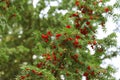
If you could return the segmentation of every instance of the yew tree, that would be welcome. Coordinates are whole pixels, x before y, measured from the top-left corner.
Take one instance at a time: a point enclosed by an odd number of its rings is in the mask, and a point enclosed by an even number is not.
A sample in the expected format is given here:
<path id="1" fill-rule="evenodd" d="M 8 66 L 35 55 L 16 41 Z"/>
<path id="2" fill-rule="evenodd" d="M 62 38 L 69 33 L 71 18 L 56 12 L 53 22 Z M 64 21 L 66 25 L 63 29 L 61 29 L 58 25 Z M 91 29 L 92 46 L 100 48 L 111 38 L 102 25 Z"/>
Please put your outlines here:
<path id="1" fill-rule="evenodd" d="M 116 35 L 114 32 L 110 34 L 106 37 L 102 39 L 98 39 L 96 35 L 99 27 L 103 29 L 104 32 L 107 32 L 105 23 L 107 22 L 107 17 L 113 16 L 113 19 L 116 15 L 113 13 L 113 9 L 119 5 L 116 3 L 112 6 L 105 4 L 111 0 L 39 0 L 35 8 L 33 5 L 33 0 L 0 0 L 0 79 L 3 80 L 82 80 L 83 76 L 87 80 L 115 80 L 113 74 L 115 71 L 113 67 L 109 65 L 105 68 L 100 66 L 105 59 L 110 59 L 117 55 L 117 51 L 107 51 L 111 48 L 117 46 L 116 39 Z M 56 2 L 56 6 L 51 5 L 52 2 Z M 91 55 L 91 49 L 95 52 Z M 48 12 L 45 14 L 46 10 Z M 62 13 L 67 12 L 64 14 Z M 106 16 L 102 15 L 105 14 Z"/>

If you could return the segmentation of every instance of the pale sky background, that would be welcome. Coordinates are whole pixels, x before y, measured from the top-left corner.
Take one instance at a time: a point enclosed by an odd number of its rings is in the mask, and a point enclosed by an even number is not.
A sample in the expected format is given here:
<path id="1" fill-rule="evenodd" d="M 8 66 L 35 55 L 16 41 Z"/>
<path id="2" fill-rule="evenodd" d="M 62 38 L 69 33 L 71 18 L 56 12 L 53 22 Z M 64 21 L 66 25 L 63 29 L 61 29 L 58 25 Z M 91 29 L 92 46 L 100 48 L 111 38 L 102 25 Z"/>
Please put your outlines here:
<path id="1" fill-rule="evenodd" d="M 113 58 L 113 59 L 110 60 L 108 59 L 102 62 L 104 63 L 100 66 L 105 67 L 109 64 L 115 65 L 114 66 L 117 70 L 117 72 L 113 75 L 117 78 L 115 79 L 118 80 L 120 79 L 120 57 L 118 54 L 118 56 Z M 106 24 L 107 29 L 107 33 L 104 33 L 100 27 L 98 30 L 98 34 L 97 34 L 99 39 L 106 37 L 108 35 L 113 32 L 113 31 L 116 27 L 116 25 L 117 24 L 113 23 L 112 18 L 108 18 L 108 22 Z M 118 46 L 120 46 L 120 40 L 119 42 L 120 38 L 120 33 L 117 32 L 117 37 L 118 35 L 117 40 Z M 45 14 L 47 14 L 47 10 L 48 11 L 50 7 L 48 5 L 48 7 L 40 13 Z M 57 1 L 54 1 L 50 3 L 50 5 L 55 6 L 59 5 L 58 4 Z M 116 0 L 110 0 L 110 2 L 105 5 L 113 5 L 114 4 Z M 34 7 L 38 1 L 39 0 L 32 0 L 34 1 L 33 3 Z M 120 13 L 120 11 L 116 10 L 115 9 L 115 13 Z M 65 11 L 61 12 L 64 14 L 67 12 Z M 42 17 L 41 14 L 40 17 Z"/>

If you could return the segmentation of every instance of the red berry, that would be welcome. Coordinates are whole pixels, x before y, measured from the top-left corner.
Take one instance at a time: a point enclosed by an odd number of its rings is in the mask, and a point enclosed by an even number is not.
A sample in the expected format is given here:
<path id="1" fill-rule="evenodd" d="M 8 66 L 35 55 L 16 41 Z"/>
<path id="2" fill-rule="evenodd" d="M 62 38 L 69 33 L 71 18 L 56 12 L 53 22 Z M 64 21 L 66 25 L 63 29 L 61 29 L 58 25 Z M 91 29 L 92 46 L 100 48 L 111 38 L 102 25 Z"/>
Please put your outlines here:
<path id="1" fill-rule="evenodd" d="M 67 71 L 66 74 L 66 76 L 69 76 L 70 75 Z"/>
<path id="2" fill-rule="evenodd" d="M 42 67 L 43 63 L 41 62 L 37 64 L 37 67 L 40 68 Z"/>
<path id="3" fill-rule="evenodd" d="M 91 70 L 91 67 L 89 66 L 86 68 L 89 70 Z"/>
<path id="4" fill-rule="evenodd" d="M 54 44 L 52 48 L 55 49 L 56 49 L 56 46 Z"/>
<path id="5" fill-rule="evenodd" d="M 48 39 L 48 35 L 43 34 L 40 36 L 44 39 Z"/>
<path id="6" fill-rule="evenodd" d="M 83 15 L 85 13 L 87 12 L 84 10 L 82 10 Z"/>
<path id="7" fill-rule="evenodd" d="M 56 39 L 57 39 L 63 34 L 56 34 Z"/>
<path id="8" fill-rule="evenodd" d="M 107 14 L 108 10 L 109 12 L 109 8 L 105 7 L 104 10 Z"/>
<path id="9" fill-rule="evenodd" d="M 55 61 L 51 62 L 55 65 L 57 64 L 57 61 Z"/>
<path id="10" fill-rule="evenodd" d="M 89 10 L 88 14 L 91 15 L 92 15 L 93 11 L 91 10 Z"/>
<path id="11" fill-rule="evenodd" d="M 78 48 L 82 48 L 82 46 L 80 45 L 78 45 Z"/>
<path id="12" fill-rule="evenodd" d="M 88 25 L 90 25 L 90 22 L 88 21 L 85 23 Z"/>
<path id="13" fill-rule="evenodd" d="M 78 6 L 79 6 L 79 2 L 80 1 L 76 0 L 75 5 Z"/>
<path id="14" fill-rule="evenodd" d="M 78 13 L 75 13 L 71 15 L 74 17 L 78 17 Z"/>
<path id="15" fill-rule="evenodd" d="M 88 76 L 88 72 L 86 72 L 82 75 L 85 76 L 87 77 Z"/>
<path id="16" fill-rule="evenodd" d="M 83 29 L 80 29 L 81 34 L 85 35 L 88 34 L 88 31 L 85 26 Z"/>
<path id="17" fill-rule="evenodd" d="M 91 21 L 93 18 L 93 16 L 90 16 Z"/>
<path id="18" fill-rule="evenodd" d="M 97 43 L 95 39 L 93 42 L 93 45 L 96 45 Z"/>
<path id="19" fill-rule="evenodd" d="M 76 69 L 75 72 L 78 73 L 79 71 L 80 70 Z"/>
<path id="20" fill-rule="evenodd" d="M 78 35 L 76 35 L 76 38 L 78 39 L 82 38 Z"/>
<path id="21" fill-rule="evenodd" d="M 76 45 L 80 44 L 79 43 L 77 38 L 76 38 L 73 44 Z"/>
<path id="22" fill-rule="evenodd" d="M 36 71 L 34 70 L 31 71 L 36 74 Z"/>
<path id="23" fill-rule="evenodd" d="M 24 80 L 25 78 L 25 76 L 21 76 L 21 78 L 20 76 L 21 80 Z"/>
<path id="24" fill-rule="evenodd" d="M 91 74 L 93 77 L 95 75 L 94 71 L 92 71 Z"/>
<path id="25" fill-rule="evenodd" d="M 52 34 L 50 30 L 49 32 L 48 30 L 47 35 L 52 36 Z"/>
<path id="26" fill-rule="evenodd" d="M 62 54 L 64 53 L 60 53 L 60 56 L 64 55 Z"/>
<path id="27" fill-rule="evenodd" d="M 38 72 L 37 75 L 41 76 L 42 74 L 43 76 L 42 72 Z"/>
<path id="28" fill-rule="evenodd" d="M 80 56 L 78 54 L 74 54 L 74 58 L 76 59 Z"/>
<path id="29" fill-rule="evenodd" d="M 57 59 L 57 58 L 55 53 L 52 54 L 54 61 L 58 60 Z"/>
<path id="30" fill-rule="evenodd" d="M 45 41 L 47 44 L 48 40 L 48 39 L 46 39 Z"/>
<path id="31" fill-rule="evenodd" d="M 71 26 L 69 25 L 67 25 L 66 28 L 71 28 Z"/>
<path id="32" fill-rule="evenodd" d="M 66 40 L 70 41 L 73 40 L 71 37 Z"/>
<path id="33" fill-rule="evenodd" d="M 75 26 L 77 27 L 75 28 L 77 28 L 81 27 L 80 26 L 79 22 L 78 24 L 77 22 Z"/>
<path id="34" fill-rule="evenodd" d="M 46 58 L 46 60 L 51 60 L 51 56 L 49 54 Z"/>

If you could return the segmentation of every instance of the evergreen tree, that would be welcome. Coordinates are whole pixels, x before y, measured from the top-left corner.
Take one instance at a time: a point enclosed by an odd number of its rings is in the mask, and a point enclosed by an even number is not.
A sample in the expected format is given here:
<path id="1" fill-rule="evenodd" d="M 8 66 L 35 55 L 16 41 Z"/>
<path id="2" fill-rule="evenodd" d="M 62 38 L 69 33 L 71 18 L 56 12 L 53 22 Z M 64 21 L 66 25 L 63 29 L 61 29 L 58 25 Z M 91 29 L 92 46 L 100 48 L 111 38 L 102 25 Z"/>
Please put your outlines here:
<path id="1" fill-rule="evenodd" d="M 116 47 L 116 34 L 112 33 L 106 37 L 102 39 L 97 39 L 96 35 L 98 27 L 102 27 L 103 31 L 107 31 L 106 30 L 105 24 L 107 20 L 107 17 L 111 16 L 115 17 L 112 11 L 114 7 L 118 7 L 117 3 L 113 6 L 108 6 L 104 5 L 110 0 L 52 0 L 39 0 L 35 9 L 32 4 L 34 2 L 31 0 L 1 0 L 0 3 L 0 41 L 0 78 L 3 80 L 14 80 L 12 79 L 21 80 L 61 80 L 61 78 L 67 80 L 81 80 L 83 76 L 88 80 L 116 80 L 112 75 L 115 71 L 110 65 L 106 68 L 101 67 L 102 61 L 106 59 L 109 59 L 117 55 L 117 51 L 112 51 L 108 53 L 108 49 L 112 47 Z M 50 3 L 54 1 L 58 1 L 58 6 L 50 6 Z M 46 14 L 42 14 L 46 7 L 50 8 Z M 94 54 L 91 54 L 90 48 L 94 49 Z M 62 10 L 64 13 L 66 10 L 66 14 L 62 14 Z M 107 16 L 103 16 L 102 14 L 106 14 Z M 37 58 L 33 59 L 34 55 Z"/>

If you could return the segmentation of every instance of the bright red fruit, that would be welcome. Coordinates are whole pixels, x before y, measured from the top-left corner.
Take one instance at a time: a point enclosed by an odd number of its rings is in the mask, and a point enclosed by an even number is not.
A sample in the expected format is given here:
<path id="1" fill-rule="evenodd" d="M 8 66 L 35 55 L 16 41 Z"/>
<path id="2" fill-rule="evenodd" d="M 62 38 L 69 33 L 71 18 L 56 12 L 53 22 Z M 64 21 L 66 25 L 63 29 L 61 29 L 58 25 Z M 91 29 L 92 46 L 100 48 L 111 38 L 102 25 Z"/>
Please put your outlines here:
<path id="1" fill-rule="evenodd" d="M 54 49 L 56 49 L 56 46 L 54 45 L 51 47 Z"/>
<path id="2" fill-rule="evenodd" d="M 40 68 L 42 67 L 43 63 L 41 62 L 37 64 L 37 67 Z"/>
<path id="3" fill-rule="evenodd" d="M 60 56 L 64 55 L 62 54 L 64 53 L 60 53 Z"/>
<path id="4" fill-rule="evenodd" d="M 51 60 L 51 56 L 49 55 L 47 55 L 46 60 Z"/>
<path id="5" fill-rule="evenodd" d="M 71 26 L 69 25 L 67 25 L 66 28 L 71 28 Z"/>
<path id="6" fill-rule="evenodd" d="M 109 12 L 109 8 L 105 7 L 104 10 L 107 14 L 108 10 Z"/>
<path id="7" fill-rule="evenodd" d="M 80 29 L 81 34 L 85 35 L 88 34 L 88 31 L 85 26 L 83 29 Z"/>
<path id="8" fill-rule="evenodd" d="M 78 13 L 75 13 L 71 15 L 74 17 L 78 17 Z"/>
<path id="9" fill-rule="evenodd" d="M 58 60 L 57 59 L 57 58 L 55 53 L 52 54 L 54 61 Z"/>
<path id="10" fill-rule="evenodd" d="M 87 12 L 84 10 L 82 10 L 82 13 L 85 14 Z"/>
<path id="11" fill-rule="evenodd" d="M 47 44 L 48 40 L 48 39 L 46 39 L 45 41 Z"/>
<path id="12" fill-rule="evenodd" d="M 77 23 L 75 24 L 76 28 L 79 28 L 81 26 L 79 25 L 81 24 Z"/>
<path id="13" fill-rule="evenodd" d="M 78 35 L 76 35 L 76 38 L 78 39 L 82 38 Z"/>
<path id="14" fill-rule="evenodd" d="M 63 34 L 56 34 L 56 39 L 57 39 Z"/>
<path id="15" fill-rule="evenodd" d="M 88 25 L 90 25 L 90 22 L 88 21 L 85 23 Z"/>
<path id="16" fill-rule="evenodd" d="M 93 16 L 90 16 L 91 21 L 93 18 Z"/>
<path id="17" fill-rule="evenodd" d="M 48 35 L 43 34 L 40 36 L 44 39 L 48 39 Z"/>
<path id="18" fill-rule="evenodd" d="M 89 66 L 86 68 L 89 70 L 91 70 L 91 67 Z"/>
<path id="19" fill-rule="evenodd" d="M 95 39 L 93 42 L 93 45 L 96 45 L 97 43 Z"/>
<path id="20" fill-rule="evenodd" d="M 21 76 L 21 78 L 20 76 L 21 80 L 24 80 L 25 78 L 25 76 Z"/>
<path id="21" fill-rule="evenodd" d="M 36 71 L 34 70 L 31 71 L 36 74 Z"/>
<path id="22" fill-rule="evenodd" d="M 76 59 L 80 56 L 78 54 L 74 54 L 74 58 Z"/>
<path id="23" fill-rule="evenodd" d="M 95 75 L 94 71 L 92 71 L 91 74 L 93 77 Z"/>
<path id="24" fill-rule="evenodd" d="M 66 40 L 70 41 L 73 40 L 71 37 Z"/>
<path id="25" fill-rule="evenodd" d="M 73 44 L 76 45 L 80 44 L 79 43 L 77 38 L 76 38 Z"/>
<path id="26" fill-rule="evenodd" d="M 79 6 L 79 2 L 80 1 L 76 0 L 75 5 L 78 6 Z"/>
<path id="27" fill-rule="evenodd" d="M 49 32 L 48 30 L 47 35 L 52 36 L 52 34 L 50 30 Z"/>
<path id="28" fill-rule="evenodd" d="M 86 77 L 88 76 L 88 72 L 84 72 L 83 76 L 87 76 Z"/>

